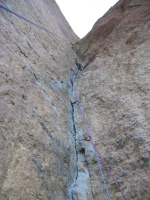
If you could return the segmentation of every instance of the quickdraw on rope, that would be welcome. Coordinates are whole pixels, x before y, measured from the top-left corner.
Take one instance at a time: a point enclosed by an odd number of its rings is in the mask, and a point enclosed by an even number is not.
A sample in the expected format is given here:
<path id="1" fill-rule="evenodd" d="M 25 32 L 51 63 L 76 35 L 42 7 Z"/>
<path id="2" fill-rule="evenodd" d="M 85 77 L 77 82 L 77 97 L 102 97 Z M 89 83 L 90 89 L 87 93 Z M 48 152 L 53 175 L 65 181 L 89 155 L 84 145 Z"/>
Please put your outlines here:
<path id="1" fill-rule="evenodd" d="M 79 105 L 80 109 L 81 112 L 83 117 L 86 128 L 88 135 L 89 136 L 84 139 L 81 140 L 90 141 L 93 147 L 96 157 L 99 167 L 105 186 L 109 200 L 111 200 L 107 186 L 101 167 L 98 157 L 99 155 L 99 157 L 107 170 L 109 174 L 112 178 L 116 185 L 118 189 L 121 193 L 124 199 L 125 200 L 126 200 L 126 198 L 121 189 L 119 186 L 119 185 L 116 180 L 111 173 L 111 172 L 107 166 L 105 162 L 101 156 L 99 152 L 95 146 L 92 139 L 90 132 L 88 128 L 88 126 L 86 122 L 85 116 L 83 112 L 83 111 L 78 95 L 77 90 L 75 86 L 75 82 L 74 79 L 77 75 L 79 70 L 79 66 L 78 64 L 78 68 L 73 77 L 71 80 L 71 84 L 72 83 L 75 90 L 77 101 Z"/>

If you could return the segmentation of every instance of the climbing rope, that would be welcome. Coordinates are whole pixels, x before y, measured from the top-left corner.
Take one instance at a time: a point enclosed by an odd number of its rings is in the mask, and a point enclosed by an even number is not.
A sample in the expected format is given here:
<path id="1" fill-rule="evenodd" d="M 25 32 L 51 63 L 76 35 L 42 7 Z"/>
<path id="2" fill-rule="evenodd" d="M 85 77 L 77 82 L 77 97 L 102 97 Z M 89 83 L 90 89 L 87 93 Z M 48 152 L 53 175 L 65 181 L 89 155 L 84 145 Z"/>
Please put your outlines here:
<path id="1" fill-rule="evenodd" d="M 74 87 L 75 91 L 78 104 L 79 104 L 80 110 L 82 114 L 86 128 L 88 134 L 89 140 L 85 140 L 88 141 L 90 141 L 93 147 L 96 157 L 99 167 L 103 180 L 103 182 L 104 182 L 108 197 L 110 199 L 109 191 L 108 190 L 105 180 L 101 167 L 98 157 L 99 155 L 99 157 L 107 170 L 109 174 L 112 178 L 116 185 L 118 189 L 121 193 L 124 199 L 125 200 L 126 200 L 126 198 L 118 184 L 116 180 L 113 176 L 111 172 L 107 166 L 105 162 L 101 156 L 99 152 L 94 144 L 89 130 L 88 127 L 83 111 L 78 95 L 77 90 L 75 86 L 75 82 L 74 80 L 77 75 L 79 70 L 79 65 L 78 68 L 73 77 L 71 80 L 72 83 Z"/>
<path id="2" fill-rule="evenodd" d="M 16 16 L 29 23 L 45 31 L 58 38 L 62 40 L 68 41 L 66 40 L 63 38 L 62 38 L 56 34 L 52 32 L 44 27 L 43 27 L 40 25 L 35 23 L 21 15 L 13 11 L 6 7 L 1 4 L 0 3 L 0 8 L 1 8 L 11 13 Z"/>
<path id="3" fill-rule="evenodd" d="M 79 70 L 79 66 L 78 64 L 78 68 L 73 77 L 71 80 L 73 85 L 75 89 L 77 100 L 78 103 L 84 120 L 86 127 L 89 138 L 89 140 L 86 139 L 85 141 L 90 141 L 93 147 L 96 157 L 99 167 L 105 186 L 109 199 L 110 200 L 111 200 L 107 186 L 105 180 L 101 167 L 98 157 L 99 155 L 99 157 L 107 170 L 115 183 L 117 187 L 121 193 L 125 200 L 126 200 L 126 199 L 124 195 L 117 182 L 111 173 L 109 169 L 105 163 L 103 159 L 95 146 L 91 137 L 91 135 L 88 128 L 84 114 L 82 108 L 81 104 L 79 100 L 78 94 L 76 89 L 75 84 L 74 78 L 77 76 Z M 0 8 L 1 8 L 7 11 L 23 20 L 43 30 L 58 38 L 62 40 L 64 40 L 68 42 L 66 39 L 62 38 L 56 34 L 38 24 L 35 23 L 21 15 L 4 6 L 1 4 L 0 3 Z M 78 58 L 76 53 L 74 51 L 74 53 L 76 57 L 79 61 L 79 64 L 80 62 L 79 58 Z M 73 104 L 76 102 L 71 103 Z"/>
<path id="4" fill-rule="evenodd" d="M 47 32 L 61 40 L 65 41 L 66 43 L 70 45 L 70 43 L 67 39 L 63 38 L 62 38 L 56 34 L 49 30 L 44 27 L 43 27 L 40 25 L 35 23 L 21 15 L 6 7 L 1 4 L 0 3 L 0 8 L 1 8 L 9 12 L 23 20 L 26 21 L 31 24 Z M 75 60 L 78 59 L 79 61 L 80 63 L 80 61 L 75 51 L 73 49 L 73 51 L 75 55 Z"/>
<path id="5" fill-rule="evenodd" d="M 75 80 L 74 82 L 75 75 L 76 77 L 79 70 L 79 66 L 72 79 L 73 80 L 71 80 L 75 90 L 76 94 L 77 100 L 79 104 L 80 109 L 85 123 L 88 134 L 89 137 L 95 153 L 99 168 L 102 176 L 103 180 L 107 193 L 109 200 L 111 200 L 108 189 L 104 176 L 102 171 L 100 163 L 98 157 L 95 146 L 93 142 L 88 128 L 84 114 L 82 109 L 80 101 L 78 95 L 75 85 Z"/>

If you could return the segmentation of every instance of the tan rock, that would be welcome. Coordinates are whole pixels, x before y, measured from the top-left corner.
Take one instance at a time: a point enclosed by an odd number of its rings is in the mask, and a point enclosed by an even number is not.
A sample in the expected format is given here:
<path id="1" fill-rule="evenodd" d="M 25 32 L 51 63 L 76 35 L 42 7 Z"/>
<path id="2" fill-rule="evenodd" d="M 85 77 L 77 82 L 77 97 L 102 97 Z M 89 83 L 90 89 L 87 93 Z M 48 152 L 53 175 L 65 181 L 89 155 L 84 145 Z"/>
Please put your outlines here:
<path id="1" fill-rule="evenodd" d="M 149 12 L 150 8 L 150 1 L 131 1 L 120 1 L 113 7 L 100 19 L 96 23 L 91 31 L 80 41 L 76 43 L 75 48 L 81 60 L 86 65 L 85 69 L 76 80 L 76 85 L 90 131 L 95 144 L 115 178 L 116 178 L 127 199 L 141 199 L 148 200 L 150 196 L 150 136 L 149 132 L 150 128 L 150 108 L 149 104 L 150 98 L 150 39 L 150 30 L 149 26 L 150 16 Z M 83 141 L 81 146 L 85 148 L 85 154 L 89 169 L 93 198 L 97 200 L 103 199 L 108 199 L 106 192 L 95 158 L 93 151 L 91 151 L 91 143 Z M 102 164 L 102 167 L 111 197 L 113 199 L 123 199 L 123 198 Z M 81 132 L 81 138 L 87 134 L 79 108 L 77 106 L 75 110 L 77 120 L 76 129 Z"/>
<path id="2" fill-rule="evenodd" d="M 75 56 L 72 46 L 78 39 L 61 13 L 59 8 L 53 0 L 33 1 L 7 1 L 1 0 L 0 3 L 55 33 L 66 40 L 60 39 L 20 19 L 4 10 L 0 9 L 0 59 L 0 137 L 0 200 L 25 200 L 29 199 L 54 200 L 72 199 L 77 200 L 103 200 L 108 199 L 92 146 L 89 141 L 84 140 L 87 135 L 83 119 L 80 111 L 78 102 L 71 105 L 70 101 L 76 101 L 75 91 L 70 83 L 70 79 L 79 60 L 75 61 Z M 76 78 L 76 86 L 86 119 L 94 144 L 101 154 L 112 173 L 118 182 L 127 199 L 140 199 L 149 200 L 150 192 L 150 169 L 149 165 L 150 151 L 150 108 L 149 104 L 150 98 L 150 16 L 150 0 L 121 0 L 96 22 L 92 30 L 82 40 L 78 41 L 74 47 L 78 55 L 84 70 L 79 72 Z M 100 161 L 111 198 L 118 200 L 123 198 L 113 181 Z"/>
<path id="3" fill-rule="evenodd" d="M 69 82 L 72 72 L 72 68 L 76 67 L 74 62 L 75 56 L 70 44 L 76 42 L 77 38 L 61 13 L 55 1 L 0 1 L 0 3 L 9 8 L 55 33 L 65 40 L 60 39 L 22 20 L 0 8 L 0 59 L 0 114 L 0 128 L 1 132 L 0 137 L 0 200 L 10 199 L 14 200 L 18 199 L 22 200 L 41 199 L 72 199 L 72 185 L 74 181 L 76 172 L 76 156 L 74 146 L 72 118 L 72 114 L 70 102 L 70 96 L 71 86 Z"/>

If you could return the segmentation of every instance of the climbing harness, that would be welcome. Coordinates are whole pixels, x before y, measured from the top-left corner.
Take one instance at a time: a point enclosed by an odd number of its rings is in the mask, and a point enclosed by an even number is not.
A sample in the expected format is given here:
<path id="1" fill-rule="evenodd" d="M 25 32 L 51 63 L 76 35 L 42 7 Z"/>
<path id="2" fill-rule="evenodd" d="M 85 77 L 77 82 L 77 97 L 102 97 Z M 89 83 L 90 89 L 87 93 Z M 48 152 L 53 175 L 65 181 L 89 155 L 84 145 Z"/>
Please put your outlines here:
<path id="1" fill-rule="evenodd" d="M 86 122 L 85 116 L 83 112 L 83 111 L 78 95 L 77 90 L 75 86 L 75 82 L 74 80 L 78 73 L 79 69 L 79 64 L 77 70 L 74 74 L 73 78 L 71 78 L 71 82 L 75 90 L 76 96 L 80 109 L 81 112 L 83 117 L 86 128 L 88 135 L 86 138 L 89 138 L 89 140 L 91 143 L 93 147 L 94 152 L 97 160 L 98 164 L 103 180 L 107 193 L 109 200 L 111 200 L 107 186 L 101 167 L 98 157 L 99 157 L 107 170 L 109 174 L 112 178 L 116 185 L 118 189 L 121 193 L 124 199 L 125 200 L 126 200 L 126 198 L 118 184 L 116 180 L 111 173 L 111 172 L 107 166 L 105 162 L 101 156 L 99 152 L 93 142 L 90 132 L 88 128 L 88 126 Z M 86 139 L 81 139 L 84 140 Z M 88 141 L 87 139 L 86 141 Z"/>

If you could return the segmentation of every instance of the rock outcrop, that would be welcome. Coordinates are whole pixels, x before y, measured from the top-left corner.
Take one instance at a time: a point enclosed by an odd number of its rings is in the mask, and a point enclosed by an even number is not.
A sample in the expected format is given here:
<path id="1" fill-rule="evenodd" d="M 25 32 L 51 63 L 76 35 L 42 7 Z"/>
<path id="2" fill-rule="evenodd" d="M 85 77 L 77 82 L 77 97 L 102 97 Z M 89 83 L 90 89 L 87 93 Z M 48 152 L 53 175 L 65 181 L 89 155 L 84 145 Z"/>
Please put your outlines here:
<path id="1" fill-rule="evenodd" d="M 74 104 L 69 103 L 76 101 L 75 91 L 70 81 L 76 67 L 75 60 L 75 50 L 84 66 L 84 70 L 79 72 L 76 78 L 76 85 L 87 122 L 93 141 L 118 183 L 127 199 L 142 200 L 149 200 L 150 192 L 150 75 L 150 0 L 121 0 L 96 22 L 91 31 L 80 41 L 73 32 L 54 0 L 18 1 L 0 0 L 0 3 L 53 32 L 63 39 L 58 38 L 20 19 L 0 8 L 0 59 L 0 179 L 0 200 L 26 200 L 30 199 L 53 200 L 103 200 L 108 199 L 92 146 L 89 141 L 83 140 L 87 135 L 84 123 L 78 103 Z M 100 161 L 111 198 L 116 200 L 123 199 L 115 184 Z"/>
<path id="2" fill-rule="evenodd" d="M 70 44 L 78 40 L 77 38 L 64 18 L 54 0 L 24 1 L 1 1 L 0 3 L 53 32 L 65 40 L 56 37 L 20 19 L 4 10 L 0 9 L 0 77 L 0 125 L 1 123 L 0 134 L 0 199 L 3 200 L 9 199 L 14 200 L 18 199 L 22 200 L 41 199 L 45 200 L 48 199 L 72 199 L 72 187 L 76 174 L 76 154 L 74 146 L 72 116 L 72 109 L 70 103 L 71 88 L 70 77 L 73 73 L 72 68 L 75 68 L 75 56 Z"/>
<path id="3" fill-rule="evenodd" d="M 94 142 L 110 170 L 117 180 L 127 199 L 141 199 L 148 200 L 150 196 L 150 102 L 150 25 L 150 0 L 124 0 L 119 2 L 113 7 L 100 19 L 96 22 L 92 30 L 81 40 L 76 43 L 75 48 L 85 68 L 77 79 L 77 88 L 83 109 L 86 115 L 87 122 Z M 83 148 L 85 153 L 86 161 L 88 165 L 91 183 L 91 188 L 94 200 L 108 199 L 105 189 L 90 143 L 84 141 L 79 143 L 79 149 Z M 116 200 L 123 199 L 104 167 L 103 170 L 111 197 Z M 76 125 L 76 131 L 80 133 L 85 138 L 86 132 L 79 108 L 77 105 L 75 111 L 77 120 Z"/>

